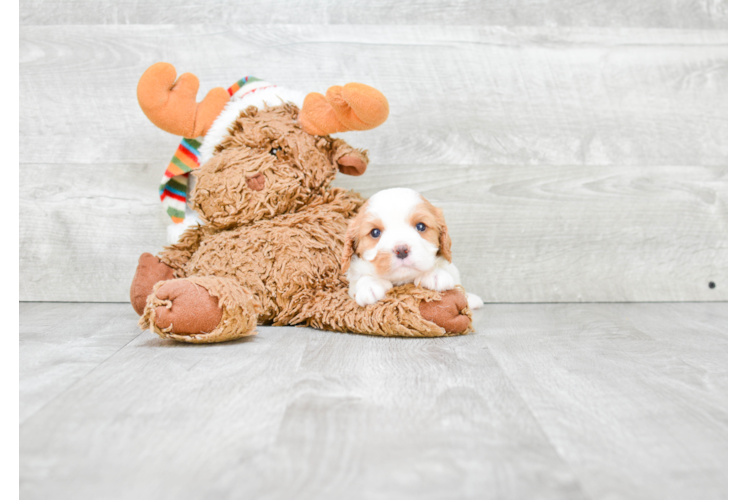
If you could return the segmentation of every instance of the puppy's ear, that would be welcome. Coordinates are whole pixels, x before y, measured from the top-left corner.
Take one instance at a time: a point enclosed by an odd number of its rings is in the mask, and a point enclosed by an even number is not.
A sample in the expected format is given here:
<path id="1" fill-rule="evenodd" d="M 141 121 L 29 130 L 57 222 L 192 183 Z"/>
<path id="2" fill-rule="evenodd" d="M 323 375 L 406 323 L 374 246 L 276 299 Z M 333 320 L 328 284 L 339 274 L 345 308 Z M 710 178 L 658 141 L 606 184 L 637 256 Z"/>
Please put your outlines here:
<path id="1" fill-rule="evenodd" d="M 351 260 L 356 250 L 358 241 L 358 236 L 361 220 L 361 215 L 364 209 L 362 206 L 362 208 L 357 216 L 350 221 L 344 238 L 344 242 L 343 253 L 341 261 L 341 272 L 346 273 L 350 266 Z"/>
<path id="2" fill-rule="evenodd" d="M 333 142 L 332 162 L 339 171 L 344 174 L 354 176 L 360 176 L 365 172 L 369 161 L 367 151 L 358 150 L 352 147 L 341 139 L 335 139 Z"/>
<path id="3" fill-rule="evenodd" d="M 451 239 L 448 233 L 448 229 L 441 209 L 434 207 L 434 211 L 436 218 L 438 229 L 440 234 L 439 239 L 439 249 L 436 256 L 441 256 L 451 263 L 452 259 L 451 248 Z"/>

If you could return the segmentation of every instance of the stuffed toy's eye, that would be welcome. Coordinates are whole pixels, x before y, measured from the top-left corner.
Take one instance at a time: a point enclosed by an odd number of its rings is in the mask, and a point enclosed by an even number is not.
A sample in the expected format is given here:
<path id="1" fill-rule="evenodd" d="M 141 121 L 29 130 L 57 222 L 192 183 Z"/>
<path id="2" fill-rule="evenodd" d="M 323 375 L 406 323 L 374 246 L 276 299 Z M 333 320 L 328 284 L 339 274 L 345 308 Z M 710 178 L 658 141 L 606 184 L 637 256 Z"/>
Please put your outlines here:
<path id="1" fill-rule="evenodd" d="M 426 225 L 423 223 L 419 223 L 414 227 L 420 232 L 424 232 L 426 229 Z"/>
<path id="2" fill-rule="evenodd" d="M 270 154 L 276 156 L 277 156 L 277 152 L 281 151 L 281 148 L 273 148 L 270 150 Z"/>
<path id="3" fill-rule="evenodd" d="M 375 228 L 376 229 L 372 229 L 370 233 L 371 236 L 376 239 L 377 238 L 381 235 L 381 231 L 380 230 Z"/>

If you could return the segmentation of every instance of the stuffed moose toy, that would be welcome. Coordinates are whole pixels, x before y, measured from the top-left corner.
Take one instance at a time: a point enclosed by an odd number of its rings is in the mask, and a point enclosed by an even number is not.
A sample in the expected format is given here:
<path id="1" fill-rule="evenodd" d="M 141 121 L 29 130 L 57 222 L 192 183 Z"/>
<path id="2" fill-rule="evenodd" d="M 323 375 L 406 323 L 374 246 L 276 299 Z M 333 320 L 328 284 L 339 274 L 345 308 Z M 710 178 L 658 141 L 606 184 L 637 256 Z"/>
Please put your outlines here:
<path id="1" fill-rule="evenodd" d="M 178 223 L 184 216 L 179 190 L 186 192 L 188 169 L 173 168 L 193 162 L 194 184 L 190 194 L 190 206 L 201 222 L 184 230 L 176 243 L 166 247 L 157 257 L 145 252 L 140 258 L 131 287 L 131 303 L 140 317 L 140 325 L 164 338 L 193 343 L 221 342 L 255 334 L 257 324 L 304 325 L 326 330 L 388 336 L 416 336 L 429 337 L 464 334 L 472 330 L 470 313 L 462 287 L 440 293 L 409 285 L 395 287 L 378 303 L 361 308 L 347 293 L 348 284 L 341 270 L 346 226 L 365 202 L 357 193 L 330 186 L 337 172 L 357 176 L 363 174 L 369 161 L 366 151 L 354 149 L 343 140 L 330 137 L 335 132 L 372 129 L 385 121 L 390 110 L 386 98 L 377 90 L 357 82 L 329 88 L 325 96 L 314 92 L 305 96 L 248 76 L 226 90 L 214 87 L 199 104 L 195 102 L 200 81 L 189 72 L 176 79 L 177 73 L 171 64 L 157 63 L 141 76 L 137 91 L 139 103 L 146 116 L 162 130 L 185 137 L 171 164 L 161 193 L 177 203 L 168 211 Z"/>

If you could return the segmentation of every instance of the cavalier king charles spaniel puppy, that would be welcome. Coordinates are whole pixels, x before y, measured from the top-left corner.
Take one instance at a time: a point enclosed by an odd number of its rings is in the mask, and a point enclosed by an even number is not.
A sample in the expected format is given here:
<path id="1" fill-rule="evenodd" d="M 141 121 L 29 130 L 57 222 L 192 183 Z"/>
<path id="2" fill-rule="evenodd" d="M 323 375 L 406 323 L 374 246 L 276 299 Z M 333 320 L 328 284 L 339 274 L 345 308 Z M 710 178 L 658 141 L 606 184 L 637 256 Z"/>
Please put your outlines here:
<path id="1" fill-rule="evenodd" d="M 361 306 L 373 304 L 382 299 L 392 286 L 410 283 L 436 291 L 446 291 L 460 284 L 459 270 L 451 262 L 451 241 L 441 209 L 434 206 L 416 191 L 405 188 L 394 188 L 377 192 L 364 205 L 358 214 L 350 223 L 346 232 L 342 268 L 349 282 L 349 294 Z M 467 293 L 468 304 L 471 309 L 477 309 L 484 304 L 477 295 Z"/>

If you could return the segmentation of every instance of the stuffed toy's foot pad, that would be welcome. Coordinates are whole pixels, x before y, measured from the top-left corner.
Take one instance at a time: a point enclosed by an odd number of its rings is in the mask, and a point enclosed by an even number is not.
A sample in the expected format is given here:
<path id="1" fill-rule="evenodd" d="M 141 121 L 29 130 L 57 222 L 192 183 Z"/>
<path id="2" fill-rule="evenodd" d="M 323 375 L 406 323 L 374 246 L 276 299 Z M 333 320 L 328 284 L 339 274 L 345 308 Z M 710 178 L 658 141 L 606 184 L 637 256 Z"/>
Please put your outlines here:
<path id="1" fill-rule="evenodd" d="M 139 259 L 137 269 L 131 285 L 130 294 L 131 304 L 138 314 L 142 315 L 146 306 L 147 298 L 153 291 L 153 286 L 160 281 L 170 280 L 174 278 L 173 269 L 167 265 L 163 263 L 156 257 L 149 253 L 143 253 Z"/>
<path id="2" fill-rule="evenodd" d="M 423 318 L 436 324 L 445 329 L 447 333 L 461 333 L 465 332 L 470 328 L 471 320 L 470 316 L 462 313 L 467 307 L 467 299 L 463 293 L 455 288 L 441 293 L 441 299 L 436 301 L 427 302 L 425 301 L 420 304 L 420 311 Z"/>
<path id="3" fill-rule="evenodd" d="M 216 297 L 210 295 L 208 291 L 201 286 L 186 280 L 173 280 L 165 283 L 156 290 L 156 298 L 166 303 L 156 308 L 154 322 L 158 328 L 173 334 L 192 335 L 212 332 L 219 324 L 223 315 L 223 311 Z"/>

